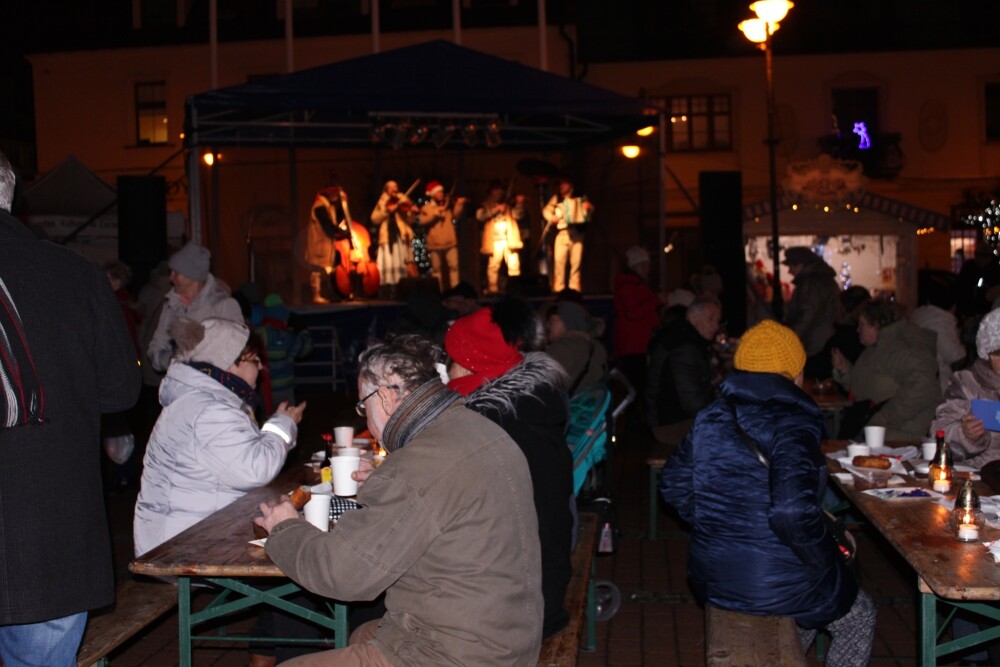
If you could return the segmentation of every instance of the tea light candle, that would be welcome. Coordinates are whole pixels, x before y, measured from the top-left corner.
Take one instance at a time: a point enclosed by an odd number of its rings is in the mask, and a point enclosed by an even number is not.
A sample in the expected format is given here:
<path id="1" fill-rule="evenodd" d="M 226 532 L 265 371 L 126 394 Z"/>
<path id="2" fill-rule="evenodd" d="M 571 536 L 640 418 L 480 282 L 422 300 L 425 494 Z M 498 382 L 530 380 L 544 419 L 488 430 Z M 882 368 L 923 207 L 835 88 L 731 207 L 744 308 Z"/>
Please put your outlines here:
<path id="1" fill-rule="evenodd" d="M 372 456 L 373 467 L 377 468 L 385 461 L 385 455 L 377 454 Z"/>
<path id="2" fill-rule="evenodd" d="M 979 532 L 977 526 L 974 524 L 961 524 L 958 529 L 957 539 L 961 541 L 975 541 L 979 539 Z"/>
<path id="3" fill-rule="evenodd" d="M 951 483 L 948 479 L 937 479 L 933 481 L 933 491 L 941 493 L 947 493 L 950 491 Z"/>

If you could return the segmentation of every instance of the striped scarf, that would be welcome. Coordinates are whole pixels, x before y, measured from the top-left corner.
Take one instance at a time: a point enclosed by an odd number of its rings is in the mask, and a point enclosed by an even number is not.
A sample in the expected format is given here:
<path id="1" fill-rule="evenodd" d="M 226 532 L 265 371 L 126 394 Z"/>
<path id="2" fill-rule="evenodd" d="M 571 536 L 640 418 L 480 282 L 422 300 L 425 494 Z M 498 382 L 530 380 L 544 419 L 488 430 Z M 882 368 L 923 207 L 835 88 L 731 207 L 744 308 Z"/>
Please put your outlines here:
<path id="1" fill-rule="evenodd" d="M 390 453 L 403 447 L 418 433 L 453 403 L 462 400 L 459 394 L 447 388 L 439 378 L 434 378 L 415 389 L 402 400 L 385 425 L 382 435 L 382 445 Z"/>
<path id="2" fill-rule="evenodd" d="M 4 282 L 0 278 L 0 429 L 23 425 L 44 423 L 44 394 L 18 310 L 12 296 Z"/>

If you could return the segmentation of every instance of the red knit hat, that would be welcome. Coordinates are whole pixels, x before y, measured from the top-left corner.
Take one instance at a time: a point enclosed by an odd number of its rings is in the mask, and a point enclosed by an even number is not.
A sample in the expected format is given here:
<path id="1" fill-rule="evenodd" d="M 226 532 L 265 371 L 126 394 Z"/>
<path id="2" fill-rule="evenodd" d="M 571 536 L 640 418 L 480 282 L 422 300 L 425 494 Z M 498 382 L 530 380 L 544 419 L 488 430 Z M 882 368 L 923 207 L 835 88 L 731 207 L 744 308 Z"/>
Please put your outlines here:
<path id="1" fill-rule="evenodd" d="M 443 191 L 444 189 L 443 185 L 439 181 L 433 180 L 427 184 L 425 192 L 428 195 L 432 195 L 435 191 L 439 189 Z"/>
<path id="2" fill-rule="evenodd" d="M 446 334 L 444 343 L 445 349 L 451 359 L 473 373 L 469 376 L 455 379 L 448 386 L 464 395 L 470 393 L 486 382 L 502 375 L 524 359 L 518 349 L 504 340 L 500 328 L 492 320 L 493 310 L 490 306 L 459 319 L 451 326 Z"/>

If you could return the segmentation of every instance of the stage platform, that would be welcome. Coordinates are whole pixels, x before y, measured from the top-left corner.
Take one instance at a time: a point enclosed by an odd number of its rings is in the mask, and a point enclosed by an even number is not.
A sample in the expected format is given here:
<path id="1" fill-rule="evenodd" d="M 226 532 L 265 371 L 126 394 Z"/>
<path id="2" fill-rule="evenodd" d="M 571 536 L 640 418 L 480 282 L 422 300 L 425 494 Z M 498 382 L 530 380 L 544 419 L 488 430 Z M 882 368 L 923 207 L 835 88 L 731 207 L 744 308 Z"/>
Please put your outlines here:
<path id="1" fill-rule="evenodd" d="M 355 391 L 357 376 L 357 358 L 370 339 L 383 339 L 390 325 L 398 318 L 405 308 L 405 301 L 373 300 L 340 301 L 339 302 L 319 305 L 298 305 L 290 307 L 291 312 L 300 318 L 311 332 L 314 348 L 310 356 L 296 363 L 296 393 L 304 395 L 312 391 Z M 602 317 L 606 324 L 603 342 L 610 353 L 613 308 L 611 295 L 584 296 L 584 305 L 593 317 Z M 552 298 L 528 298 L 527 301 L 540 311 L 552 302 Z M 484 298 L 479 302 L 487 306 L 492 299 Z"/>

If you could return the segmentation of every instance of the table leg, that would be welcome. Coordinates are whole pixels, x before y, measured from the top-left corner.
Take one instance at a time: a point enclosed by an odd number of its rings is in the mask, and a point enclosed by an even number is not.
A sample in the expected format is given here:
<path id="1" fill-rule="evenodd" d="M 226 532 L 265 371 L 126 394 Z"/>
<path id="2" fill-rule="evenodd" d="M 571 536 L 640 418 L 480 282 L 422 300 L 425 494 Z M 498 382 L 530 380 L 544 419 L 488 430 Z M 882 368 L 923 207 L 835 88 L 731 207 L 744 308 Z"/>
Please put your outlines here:
<path id="1" fill-rule="evenodd" d="M 178 593 L 179 663 L 180 667 L 191 667 L 192 663 L 191 622 L 191 584 L 190 577 L 179 576 L 177 581 Z"/>
<path id="2" fill-rule="evenodd" d="M 596 590 L 595 580 L 596 576 L 596 557 L 591 560 L 591 574 L 589 580 L 586 604 L 587 630 L 587 640 L 583 650 L 593 653 L 596 649 L 596 631 L 597 617 Z"/>
<path id="3" fill-rule="evenodd" d="M 921 648 L 920 659 L 922 667 L 934 667 L 936 663 L 937 621 L 936 616 L 936 598 L 933 594 L 921 593 L 920 644 Z"/>

